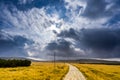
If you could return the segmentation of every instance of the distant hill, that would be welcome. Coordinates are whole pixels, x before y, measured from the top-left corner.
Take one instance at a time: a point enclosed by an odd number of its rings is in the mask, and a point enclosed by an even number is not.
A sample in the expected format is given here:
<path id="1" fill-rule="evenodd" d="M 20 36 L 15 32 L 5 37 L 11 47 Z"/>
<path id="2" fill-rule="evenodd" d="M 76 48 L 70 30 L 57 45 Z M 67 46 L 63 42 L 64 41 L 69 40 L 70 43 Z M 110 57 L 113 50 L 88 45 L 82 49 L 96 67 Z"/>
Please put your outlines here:
<path id="1" fill-rule="evenodd" d="M 55 60 L 55 62 L 64 62 L 68 63 L 66 62 L 71 63 L 71 62 L 76 63 L 89 64 L 101 64 L 114 65 L 120 65 L 120 61 L 118 60 L 114 61 L 116 60 L 110 59 L 104 59 L 90 58 L 86 59 L 88 58 L 84 59 L 80 59 L 68 60 Z M 22 60 L 26 60 L 26 59 L 31 61 L 40 62 L 47 62 L 45 61 L 50 62 L 54 62 L 54 60 L 48 60 L 40 59 L 25 57 L 0 57 L 0 59 L 13 59 Z"/>
<path id="2" fill-rule="evenodd" d="M 46 61 L 48 60 L 39 59 L 27 57 L 0 57 L 0 59 L 11 60 L 15 59 L 18 60 L 28 60 L 37 62 L 38 61 Z"/>
<path id="3" fill-rule="evenodd" d="M 25 60 L 29 58 L 19 57 L 0 57 L 0 59 L 2 59 L 9 60 L 7 59 L 11 60 L 14 59 L 21 60 Z"/>
<path id="4" fill-rule="evenodd" d="M 101 64 L 114 65 L 120 65 L 120 61 L 114 61 L 108 60 L 96 59 L 79 59 L 75 60 L 67 60 L 64 62 L 72 62 L 86 64 Z M 64 61 L 63 59 L 62 61 Z"/>

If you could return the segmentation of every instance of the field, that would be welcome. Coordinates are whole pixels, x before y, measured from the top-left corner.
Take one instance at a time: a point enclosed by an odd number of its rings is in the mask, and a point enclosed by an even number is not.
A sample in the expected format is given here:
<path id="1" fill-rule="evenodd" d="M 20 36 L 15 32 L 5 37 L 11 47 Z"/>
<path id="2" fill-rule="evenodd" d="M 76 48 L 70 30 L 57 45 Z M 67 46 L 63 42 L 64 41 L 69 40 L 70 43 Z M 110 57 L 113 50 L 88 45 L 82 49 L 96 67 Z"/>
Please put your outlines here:
<path id="1" fill-rule="evenodd" d="M 73 64 L 83 73 L 87 80 L 120 80 L 120 65 L 110 65 L 96 64 Z"/>
<path id="2" fill-rule="evenodd" d="M 31 66 L 27 67 L 23 67 L 7 68 L 0 68 L 0 80 L 62 80 L 62 77 L 66 74 L 68 70 L 68 66 L 63 63 L 56 63 L 55 68 L 54 70 L 54 64 L 49 62 L 50 63 L 46 62 L 42 63 L 44 62 L 32 62 Z"/>
<path id="3" fill-rule="evenodd" d="M 55 66 L 54 63 L 50 62 L 32 62 L 31 66 L 25 67 L 21 67 L 5 68 L 0 68 L 0 80 L 62 80 L 62 79 L 68 71 L 68 65 L 64 64 L 65 63 L 60 63 L 56 62 Z M 87 80 L 120 80 L 120 65 L 112 65 L 96 64 L 81 64 L 73 63 L 74 67 L 75 66 L 83 73 Z"/>

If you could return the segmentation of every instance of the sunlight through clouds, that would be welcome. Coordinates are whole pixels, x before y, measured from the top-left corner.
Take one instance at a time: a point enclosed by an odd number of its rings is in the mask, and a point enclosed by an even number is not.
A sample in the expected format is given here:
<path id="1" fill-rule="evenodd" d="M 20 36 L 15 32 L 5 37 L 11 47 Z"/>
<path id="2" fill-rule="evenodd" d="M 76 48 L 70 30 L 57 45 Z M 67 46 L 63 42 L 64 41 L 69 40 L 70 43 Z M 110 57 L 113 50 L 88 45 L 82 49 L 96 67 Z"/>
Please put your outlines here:
<path id="1" fill-rule="evenodd" d="M 65 55 L 69 55 L 74 57 L 79 55 L 80 53 L 79 57 L 87 55 L 86 56 L 86 57 L 93 56 L 88 54 L 90 53 L 94 53 L 92 52 L 97 50 L 93 48 L 95 50 L 89 50 L 87 45 L 87 48 L 86 45 L 88 43 L 90 44 L 92 40 L 89 40 L 91 39 L 95 36 L 92 34 L 98 34 L 99 36 L 99 30 L 103 31 L 106 35 L 104 36 L 108 36 L 106 32 L 112 30 L 108 30 L 111 28 L 111 29 L 116 26 L 118 27 L 120 23 L 120 18 L 115 16 L 117 15 L 119 16 L 120 9 L 118 3 L 117 5 L 117 0 L 116 1 L 108 0 L 103 0 L 99 1 L 93 0 L 58 0 L 54 1 L 32 0 L 15 0 L 17 1 L 11 0 L 13 1 L 0 1 L 0 36 L 0 40 L 9 40 L 14 41 L 14 39 L 17 35 L 21 38 L 25 38 L 26 39 L 25 43 L 23 40 L 23 45 L 21 46 L 23 50 L 28 56 L 32 57 L 36 57 L 45 58 L 46 56 L 51 57 L 51 55 L 55 50 L 58 54 L 58 58 Z M 86 37 L 86 33 L 88 36 L 90 32 L 91 36 L 88 40 Z M 118 34 L 120 34 L 116 30 L 113 30 L 113 33 Z M 111 32 L 109 36 L 114 37 Z M 84 43 L 83 39 L 85 39 L 87 43 Z M 93 41 L 98 39 L 94 38 L 93 39 Z M 104 38 L 102 34 L 100 37 Z M 105 28 L 106 31 L 102 30 Z M 17 45 L 20 42 L 18 41 Z M 98 54 L 93 54 L 96 55 Z"/>

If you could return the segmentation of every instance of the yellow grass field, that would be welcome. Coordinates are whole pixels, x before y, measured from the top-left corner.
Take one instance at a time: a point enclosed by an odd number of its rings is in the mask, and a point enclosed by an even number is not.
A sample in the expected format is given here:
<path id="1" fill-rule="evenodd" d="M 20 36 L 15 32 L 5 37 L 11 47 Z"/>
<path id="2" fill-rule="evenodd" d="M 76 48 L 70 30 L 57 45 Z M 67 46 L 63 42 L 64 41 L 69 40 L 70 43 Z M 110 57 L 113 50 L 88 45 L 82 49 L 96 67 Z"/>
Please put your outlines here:
<path id="1" fill-rule="evenodd" d="M 87 80 L 120 80 L 120 65 L 110 65 L 96 64 L 73 64 L 79 69 L 81 69 L 79 70 L 83 73 Z"/>
<path id="2" fill-rule="evenodd" d="M 56 66 L 54 70 L 54 65 L 53 63 L 43 62 L 32 62 L 31 66 L 27 67 L 23 67 L 7 68 L 0 68 L 0 80 L 62 80 L 63 76 L 67 73 L 68 69 L 68 66 L 63 63 L 56 63 Z"/>

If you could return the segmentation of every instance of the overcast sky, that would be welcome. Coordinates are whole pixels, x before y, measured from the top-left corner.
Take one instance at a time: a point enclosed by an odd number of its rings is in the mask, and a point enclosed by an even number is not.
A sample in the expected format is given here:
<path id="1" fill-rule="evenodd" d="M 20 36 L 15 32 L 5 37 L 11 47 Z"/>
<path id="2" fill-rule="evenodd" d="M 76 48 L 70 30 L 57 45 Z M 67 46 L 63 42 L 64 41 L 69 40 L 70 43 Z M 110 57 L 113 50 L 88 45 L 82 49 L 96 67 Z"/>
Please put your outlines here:
<path id="1" fill-rule="evenodd" d="M 27 57 L 45 59 L 52 59 L 53 57 L 53 52 L 55 52 L 58 59 L 73 58 L 71 59 L 84 58 L 120 58 L 120 0 L 0 0 L 0 57 Z"/>

